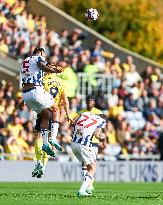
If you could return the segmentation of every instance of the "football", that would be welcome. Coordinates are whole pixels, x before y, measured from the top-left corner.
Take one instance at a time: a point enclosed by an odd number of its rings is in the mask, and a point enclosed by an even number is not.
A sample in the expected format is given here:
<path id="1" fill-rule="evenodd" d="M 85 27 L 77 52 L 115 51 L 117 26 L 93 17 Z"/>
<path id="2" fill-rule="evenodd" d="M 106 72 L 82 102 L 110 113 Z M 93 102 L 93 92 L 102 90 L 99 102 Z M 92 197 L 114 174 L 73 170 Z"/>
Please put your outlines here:
<path id="1" fill-rule="evenodd" d="M 85 18 L 88 20 L 96 21 L 98 19 L 99 15 L 98 11 L 96 9 L 92 8 L 91 8 L 87 10 L 86 10 L 85 14 Z"/>

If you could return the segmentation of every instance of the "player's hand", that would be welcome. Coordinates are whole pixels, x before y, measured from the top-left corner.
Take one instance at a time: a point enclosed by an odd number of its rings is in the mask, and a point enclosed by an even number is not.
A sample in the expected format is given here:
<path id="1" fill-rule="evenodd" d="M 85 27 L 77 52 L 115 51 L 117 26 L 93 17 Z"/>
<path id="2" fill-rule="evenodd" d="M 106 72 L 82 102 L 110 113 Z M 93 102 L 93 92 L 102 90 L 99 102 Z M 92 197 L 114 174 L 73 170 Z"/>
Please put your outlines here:
<path id="1" fill-rule="evenodd" d="M 73 124 L 74 121 L 67 115 L 66 120 L 71 124 Z"/>
<path id="2" fill-rule="evenodd" d="M 64 71 L 64 68 L 59 66 L 56 66 L 55 70 L 56 69 L 58 73 L 60 73 Z"/>
<path id="3" fill-rule="evenodd" d="M 60 73 L 64 71 L 64 68 L 59 66 L 58 67 L 56 63 L 50 63 L 50 62 L 46 65 L 48 65 L 48 67 L 52 68 L 57 72 L 55 73 Z"/>

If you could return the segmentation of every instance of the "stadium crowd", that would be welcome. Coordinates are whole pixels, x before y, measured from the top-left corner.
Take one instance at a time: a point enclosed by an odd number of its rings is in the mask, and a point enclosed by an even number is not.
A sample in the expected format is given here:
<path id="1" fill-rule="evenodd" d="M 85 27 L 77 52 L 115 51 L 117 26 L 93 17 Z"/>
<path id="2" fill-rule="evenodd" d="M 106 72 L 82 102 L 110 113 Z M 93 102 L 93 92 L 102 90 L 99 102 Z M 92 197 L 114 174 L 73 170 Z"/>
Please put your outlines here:
<path id="1" fill-rule="evenodd" d="M 104 111 L 107 117 L 107 144 L 104 146 L 99 142 L 99 153 L 111 160 L 117 160 L 120 154 L 126 155 L 131 154 L 136 157 L 151 154 L 155 155 L 159 153 L 158 138 L 163 125 L 163 75 L 160 69 L 149 66 L 141 73 L 139 74 L 131 56 L 126 57 L 126 62 L 121 62 L 120 58 L 112 53 L 103 50 L 103 46 L 101 41 L 97 39 L 93 48 L 84 49 L 83 42 L 87 37 L 82 30 L 77 28 L 70 32 L 64 29 L 59 33 L 47 28 L 47 24 L 46 17 L 28 13 L 26 10 L 26 1 L 12 0 L 0 0 L 0 55 L 7 55 L 20 61 L 31 54 L 35 47 L 43 47 L 49 57 L 48 61 L 57 63 L 66 68 L 61 76 L 65 81 L 66 92 L 70 101 L 70 108 L 72 116 L 79 112 L 82 108 L 80 96 L 76 96 L 76 92 L 78 84 L 77 75 L 80 71 L 89 75 L 100 73 L 114 77 L 111 92 L 107 97 L 98 89 L 93 93 L 96 97 L 96 107 Z M 30 154 L 34 154 L 34 123 L 36 116 L 26 105 L 18 108 L 16 105 L 21 101 L 21 95 L 19 92 L 15 95 L 13 83 L 1 80 L 0 85 L 0 148 L 1 152 L 12 153 L 16 155 L 6 155 L 5 159 L 10 159 L 14 160 L 21 159 L 32 159 Z M 62 116 L 58 138 L 64 149 L 63 153 L 66 157 L 71 155 L 71 151 L 70 146 L 72 129 Z M 27 157 L 22 154 L 29 154 Z M 94 80 L 91 85 L 94 86 Z M 1 155 L 0 158 L 4 159 Z"/>

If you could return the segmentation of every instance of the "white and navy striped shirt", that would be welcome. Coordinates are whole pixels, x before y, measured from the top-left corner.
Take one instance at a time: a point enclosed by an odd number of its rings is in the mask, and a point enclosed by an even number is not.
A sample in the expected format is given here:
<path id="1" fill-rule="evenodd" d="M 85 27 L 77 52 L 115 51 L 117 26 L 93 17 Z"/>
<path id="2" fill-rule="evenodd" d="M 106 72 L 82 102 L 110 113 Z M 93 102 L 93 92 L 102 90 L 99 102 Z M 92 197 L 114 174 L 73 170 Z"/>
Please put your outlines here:
<path id="1" fill-rule="evenodd" d="M 81 144 L 87 146 L 92 146 L 92 138 L 94 133 L 97 128 L 104 128 L 106 124 L 106 121 L 99 116 L 91 113 L 89 112 L 85 112 L 81 114 L 76 123 L 74 129 L 73 133 L 73 137 L 72 142 L 80 143 Z"/>
<path id="2" fill-rule="evenodd" d="M 43 78 L 44 72 L 38 67 L 37 63 L 41 61 L 44 62 L 45 62 L 45 57 L 40 56 L 36 55 L 32 55 L 32 56 L 26 58 L 22 63 L 21 67 L 22 83 L 33 83 L 34 85 L 38 85 L 42 86 L 43 84 Z"/>

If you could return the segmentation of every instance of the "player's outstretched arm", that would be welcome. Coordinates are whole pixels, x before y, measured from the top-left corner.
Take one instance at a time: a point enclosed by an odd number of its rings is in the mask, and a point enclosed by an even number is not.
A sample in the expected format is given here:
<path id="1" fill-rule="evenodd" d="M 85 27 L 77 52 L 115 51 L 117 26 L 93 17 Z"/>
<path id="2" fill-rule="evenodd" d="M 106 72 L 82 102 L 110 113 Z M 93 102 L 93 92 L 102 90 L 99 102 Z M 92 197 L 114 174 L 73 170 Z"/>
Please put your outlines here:
<path id="1" fill-rule="evenodd" d="M 65 112 L 66 112 L 66 117 L 68 122 L 69 121 L 71 124 L 72 120 L 69 116 L 69 111 L 70 113 L 69 108 L 69 101 L 65 93 L 62 94 L 62 99 Z"/>
<path id="2" fill-rule="evenodd" d="M 37 64 L 39 68 L 45 72 L 52 73 L 56 73 L 56 67 L 49 66 L 44 63 L 45 62 L 39 61 Z"/>
<path id="3" fill-rule="evenodd" d="M 57 72 L 55 73 L 60 73 L 64 71 L 64 68 L 60 66 L 59 66 L 55 63 L 48 62 L 47 65 L 47 66 L 52 68 Z"/>

